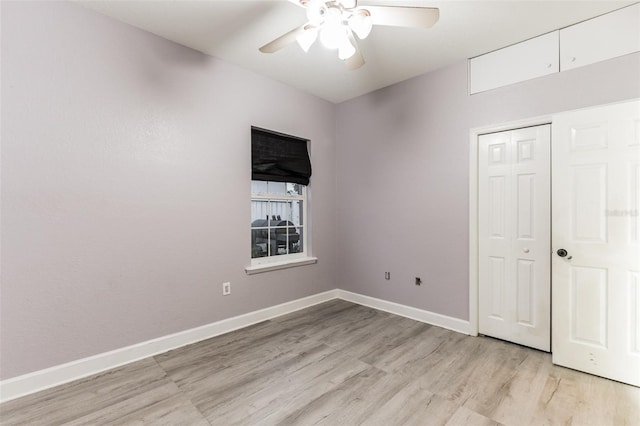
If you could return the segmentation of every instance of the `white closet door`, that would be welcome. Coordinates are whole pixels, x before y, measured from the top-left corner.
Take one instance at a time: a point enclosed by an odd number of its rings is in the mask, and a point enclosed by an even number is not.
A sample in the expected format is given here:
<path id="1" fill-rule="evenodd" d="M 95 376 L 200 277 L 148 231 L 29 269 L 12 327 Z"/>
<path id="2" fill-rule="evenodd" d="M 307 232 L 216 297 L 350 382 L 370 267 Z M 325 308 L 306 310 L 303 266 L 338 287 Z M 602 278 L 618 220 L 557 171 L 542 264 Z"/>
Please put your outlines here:
<path id="1" fill-rule="evenodd" d="M 553 302 L 553 363 L 627 383 L 640 386 L 640 178 L 640 101 L 565 113 L 554 117 L 553 144 Z"/>
<path id="2" fill-rule="evenodd" d="M 479 333 L 550 352 L 550 130 L 550 125 L 545 125 L 479 136 Z"/>

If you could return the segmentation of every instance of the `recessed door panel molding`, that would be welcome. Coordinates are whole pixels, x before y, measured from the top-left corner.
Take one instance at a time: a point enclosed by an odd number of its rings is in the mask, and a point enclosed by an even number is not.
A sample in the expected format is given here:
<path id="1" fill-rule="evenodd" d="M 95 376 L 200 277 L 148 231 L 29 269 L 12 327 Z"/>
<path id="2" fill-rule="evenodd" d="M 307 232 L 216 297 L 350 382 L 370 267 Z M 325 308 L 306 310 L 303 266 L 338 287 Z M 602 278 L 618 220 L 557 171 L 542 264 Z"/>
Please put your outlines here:
<path id="1" fill-rule="evenodd" d="M 535 211 L 536 207 L 535 198 L 535 174 L 519 174 L 517 177 L 517 238 L 521 240 L 530 240 L 534 238 L 535 232 Z"/>
<path id="2" fill-rule="evenodd" d="M 573 307 L 573 314 L 571 320 L 571 337 L 573 341 L 589 344 L 606 348 L 607 344 L 607 270 L 602 268 L 573 267 L 571 271 L 571 303 Z"/>
<path id="3" fill-rule="evenodd" d="M 515 143 L 517 143 L 518 155 L 518 162 L 531 161 L 535 160 L 535 140 L 531 139 L 526 140 L 519 140 Z"/>
<path id="4" fill-rule="evenodd" d="M 546 351 L 550 350 L 550 159 L 550 125 L 545 125 L 479 136 L 478 142 L 479 224 L 479 332 L 484 334 Z"/>
<path id="5" fill-rule="evenodd" d="M 493 144 L 489 149 L 490 150 L 489 161 L 490 165 L 501 165 L 506 164 L 506 145 L 503 143 Z"/>
<path id="6" fill-rule="evenodd" d="M 578 242 L 606 243 L 607 239 L 607 222 L 606 218 L 607 206 L 607 164 L 582 164 L 571 167 L 571 182 L 570 195 L 572 199 L 571 212 L 571 218 L 572 240 Z"/>
<path id="7" fill-rule="evenodd" d="M 505 258 L 491 257 L 489 259 L 489 270 L 491 299 L 491 310 L 490 314 L 492 318 L 503 320 L 503 298 L 506 270 Z"/>
<path id="8" fill-rule="evenodd" d="M 633 163 L 629 165 L 628 172 L 628 183 L 629 212 L 621 212 L 618 214 L 626 214 L 629 225 L 629 239 L 632 244 L 637 245 L 640 243 L 640 163 Z M 609 212 L 612 213 L 619 213 L 617 212 Z"/>
<path id="9" fill-rule="evenodd" d="M 630 138 L 629 146 L 633 146 L 640 145 L 640 119 L 636 120 L 635 119 L 632 125 L 633 133 L 633 135 L 631 139 Z"/>
<path id="10" fill-rule="evenodd" d="M 535 327 L 535 321 L 534 316 L 535 314 L 535 307 L 532 303 L 536 300 L 535 289 L 535 261 L 518 259 L 517 264 L 517 322 L 522 325 L 529 327 Z"/>
<path id="11" fill-rule="evenodd" d="M 629 279 L 629 323 L 631 324 L 629 337 L 630 347 L 630 351 L 635 355 L 640 356 L 640 272 L 636 271 L 629 271 L 628 277 Z"/>
<path id="12" fill-rule="evenodd" d="M 489 227 L 490 225 L 489 234 L 492 238 L 504 238 L 505 234 L 505 194 L 506 191 L 505 176 L 491 176 L 489 179 Z"/>
<path id="13" fill-rule="evenodd" d="M 640 250 L 637 215 L 640 154 L 640 145 L 636 144 L 637 124 L 640 119 L 640 99 L 616 104 L 562 113 L 553 117 L 552 260 L 552 273 L 553 363 L 637 386 L 640 386 L 640 327 L 638 275 L 640 268 Z"/>
<path id="14" fill-rule="evenodd" d="M 598 149 L 606 149 L 608 144 L 606 123 L 597 123 L 582 125 L 578 124 L 571 127 L 571 151 L 578 151 Z"/>

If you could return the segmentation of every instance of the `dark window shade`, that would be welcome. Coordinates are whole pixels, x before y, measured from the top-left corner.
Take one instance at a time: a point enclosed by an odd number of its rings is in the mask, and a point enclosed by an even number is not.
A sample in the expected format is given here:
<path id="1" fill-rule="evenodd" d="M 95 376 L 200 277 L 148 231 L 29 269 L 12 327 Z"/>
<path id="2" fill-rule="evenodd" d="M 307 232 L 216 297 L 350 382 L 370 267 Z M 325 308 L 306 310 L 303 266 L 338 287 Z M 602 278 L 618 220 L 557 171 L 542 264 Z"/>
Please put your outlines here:
<path id="1" fill-rule="evenodd" d="M 308 185 L 312 170 L 307 148 L 307 140 L 252 127 L 252 180 L 287 182 Z"/>

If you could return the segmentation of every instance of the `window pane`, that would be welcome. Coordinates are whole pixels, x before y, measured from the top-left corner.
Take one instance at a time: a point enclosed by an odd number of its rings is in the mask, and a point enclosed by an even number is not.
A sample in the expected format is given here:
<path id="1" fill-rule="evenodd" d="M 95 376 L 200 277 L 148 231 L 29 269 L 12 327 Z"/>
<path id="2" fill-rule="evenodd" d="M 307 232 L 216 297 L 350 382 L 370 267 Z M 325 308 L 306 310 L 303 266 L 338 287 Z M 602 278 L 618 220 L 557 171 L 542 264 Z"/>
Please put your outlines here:
<path id="1" fill-rule="evenodd" d="M 290 215 L 289 211 L 290 211 L 290 201 L 271 201 L 271 206 L 270 215 L 271 219 L 279 222 L 287 220 Z M 274 223 L 273 222 L 272 226 L 281 226 L 286 224 Z"/>
<path id="2" fill-rule="evenodd" d="M 298 226 L 303 225 L 303 206 L 304 204 L 302 200 L 294 200 L 289 202 L 289 212 L 290 214 L 288 218 L 294 225 Z"/>
<path id="3" fill-rule="evenodd" d="M 303 253 L 303 220 L 305 201 L 288 199 L 291 196 L 304 196 L 306 187 L 302 185 L 291 183 L 252 181 L 252 193 L 271 196 L 277 198 L 263 199 L 251 198 L 251 255 L 252 259 L 299 253 Z"/>
<path id="4" fill-rule="evenodd" d="M 259 229 L 251 229 L 251 258 L 257 258 L 264 257 L 268 255 L 268 231 Z"/>
<path id="5" fill-rule="evenodd" d="M 260 226 L 267 226 L 266 221 L 267 217 L 269 217 L 269 201 L 263 200 L 251 200 L 251 227 Z M 260 223 L 256 223 L 256 221 L 263 221 Z"/>
<path id="6" fill-rule="evenodd" d="M 289 253 L 301 253 L 303 250 L 303 227 L 297 228 L 291 228 L 290 237 L 289 249 Z"/>
<path id="7" fill-rule="evenodd" d="M 287 183 L 287 193 L 290 195 L 302 195 L 302 192 L 304 185 L 293 183 Z"/>
<path id="8" fill-rule="evenodd" d="M 283 182 L 274 182 L 270 181 L 269 183 L 268 181 L 268 189 L 270 194 L 287 194 L 287 184 Z"/>
<path id="9" fill-rule="evenodd" d="M 282 226 L 280 227 L 272 228 L 271 237 L 271 245 L 272 255 L 281 255 L 301 252 L 302 248 L 300 244 L 300 237 L 298 228 L 291 226 Z"/>
<path id="10" fill-rule="evenodd" d="M 257 194 L 264 194 L 287 195 L 302 195 L 303 193 L 304 185 L 299 184 L 295 183 L 289 183 L 270 181 L 262 181 L 252 180 L 252 185 L 251 189 L 252 193 Z"/>
<path id="11" fill-rule="evenodd" d="M 252 190 L 251 188 L 252 193 L 259 193 L 264 194 L 268 193 L 268 182 L 264 181 L 260 181 L 252 180 Z"/>
<path id="12" fill-rule="evenodd" d="M 287 249 L 287 227 L 278 226 L 279 223 L 287 223 L 282 221 L 272 221 L 272 225 L 276 225 L 276 227 L 271 228 L 271 255 L 273 256 L 287 254 L 286 247 Z"/>

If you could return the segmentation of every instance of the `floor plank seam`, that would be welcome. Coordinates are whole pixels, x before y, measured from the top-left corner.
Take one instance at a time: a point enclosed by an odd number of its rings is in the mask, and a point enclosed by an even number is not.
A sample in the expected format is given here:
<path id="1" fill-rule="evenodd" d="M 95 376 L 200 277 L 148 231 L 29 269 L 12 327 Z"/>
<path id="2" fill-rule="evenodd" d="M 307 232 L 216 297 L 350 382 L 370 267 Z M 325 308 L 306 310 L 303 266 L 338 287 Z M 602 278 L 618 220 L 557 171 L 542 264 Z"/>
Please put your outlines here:
<path id="1" fill-rule="evenodd" d="M 617 425 L 630 424 L 640 416 L 640 389 L 553 365 L 548 354 L 489 338 L 465 336 L 436 326 L 425 327 L 415 321 L 340 300 L 328 302 L 151 357 L 81 380 L 4 403 L 0 407 L 0 421 L 3 425 L 102 424 L 137 422 L 144 424 L 182 425 L 274 425 L 278 424 L 377 425 L 425 424 L 464 425 L 587 424 Z"/>

